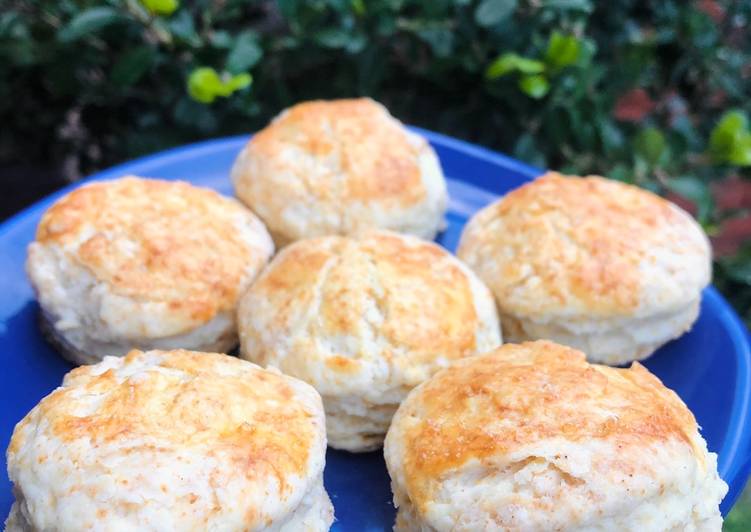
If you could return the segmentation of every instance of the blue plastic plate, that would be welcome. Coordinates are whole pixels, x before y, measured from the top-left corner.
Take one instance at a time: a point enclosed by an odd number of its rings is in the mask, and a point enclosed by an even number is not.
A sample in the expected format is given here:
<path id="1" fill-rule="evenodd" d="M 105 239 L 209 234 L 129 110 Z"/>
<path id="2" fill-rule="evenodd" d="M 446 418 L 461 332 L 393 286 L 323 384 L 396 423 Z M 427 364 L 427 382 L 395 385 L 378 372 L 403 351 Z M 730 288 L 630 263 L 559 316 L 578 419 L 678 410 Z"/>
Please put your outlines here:
<path id="1" fill-rule="evenodd" d="M 746 330 L 727 303 L 712 287 L 704 292 L 699 320 L 688 334 L 664 347 L 646 362 L 647 366 L 681 396 L 695 414 L 712 451 L 719 453 L 719 471 L 731 488 L 721 507 L 727 513 L 743 486 L 750 470 L 751 431 L 749 414 L 751 387 L 751 358 Z M 6 448 L 14 426 L 40 399 L 58 386 L 64 373 L 71 369 L 42 338 L 36 326 L 37 305 L 24 272 L 25 251 L 43 211 L 67 190 L 63 190 L 31 207 L 0 225 L 0 406 L 0 446 Z M 449 227 L 438 241 L 450 250 L 455 249 L 463 224 L 471 214 L 501 194 L 535 177 L 539 170 L 478 147 L 426 131 L 417 131 L 427 137 L 436 148 L 447 176 L 450 195 Z M 361 531 L 391 530 L 394 515 L 388 478 L 380 452 L 357 455 L 329 450 L 325 478 L 326 486 L 335 506 L 337 520 L 332 530 Z M 248 138 L 238 137 L 200 143 L 168 151 L 119 166 L 95 175 L 90 179 L 105 179 L 131 174 L 168 179 L 181 179 L 231 194 L 228 172 L 235 157 Z M 10 482 L 3 474 L 0 483 L 0 520 L 7 514 L 13 499 Z"/>

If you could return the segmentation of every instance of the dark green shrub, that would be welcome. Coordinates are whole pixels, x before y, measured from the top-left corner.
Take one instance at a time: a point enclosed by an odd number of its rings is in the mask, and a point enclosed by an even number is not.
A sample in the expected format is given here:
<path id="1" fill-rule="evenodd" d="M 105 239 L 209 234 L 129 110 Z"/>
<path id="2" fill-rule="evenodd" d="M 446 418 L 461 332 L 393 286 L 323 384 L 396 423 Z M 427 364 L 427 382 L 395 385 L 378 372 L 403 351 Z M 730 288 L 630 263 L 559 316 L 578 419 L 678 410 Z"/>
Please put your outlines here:
<path id="1" fill-rule="evenodd" d="M 229 0 L 110 0 L 102 2 L 65 0 L 3 0 L 0 16 L 0 161 L 46 161 L 74 177 L 121 160 L 200 138 L 255 130 L 286 105 L 302 99 L 372 94 L 403 120 L 491 146 L 537 165 L 581 173 L 601 173 L 686 200 L 718 244 L 717 282 L 751 320 L 751 248 L 741 248 L 751 232 L 748 168 L 751 163 L 751 135 L 746 117 L 751 91 L 751 49 L 748 26 L 751 2 L 666 0 L 595 2 L 591 0 L 374 0 L 249 1 Z M 747 199 L 728 206 L 719 202 L 713 186 L 731 174 L 742 176 L 732 184 Z M 733 234 L 722 231 L 730 224 L 737 228 Z"/>

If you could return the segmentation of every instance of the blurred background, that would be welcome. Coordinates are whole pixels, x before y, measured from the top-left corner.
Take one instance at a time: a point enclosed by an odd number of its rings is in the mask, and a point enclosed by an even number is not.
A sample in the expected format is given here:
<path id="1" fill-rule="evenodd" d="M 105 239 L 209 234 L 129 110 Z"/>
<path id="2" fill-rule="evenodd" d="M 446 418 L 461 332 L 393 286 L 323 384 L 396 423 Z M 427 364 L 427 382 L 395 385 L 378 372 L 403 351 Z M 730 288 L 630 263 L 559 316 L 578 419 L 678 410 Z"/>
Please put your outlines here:
<path id="1" fill-rule="evenodd" d="M 284 107 L 304 99 L 369 95 L 381 101 L 401 120 L 488 146 L 535 165 L 580 174 L 596 173 L 637 184 L 669 197 L 697 217 L 714 242 L 716 284 L 747 322 L 751 323 L 751 110 L 751 2 L 708 0 L 597 1 L 585 0 L 277 0 L 104 0 L 0 0 L 0 219 L 53 190 L 109 165 L 190 141 L 257 130 Z M 725 530 L 751 531 L 751 496 L 748 491 L 726 523 Z"/>

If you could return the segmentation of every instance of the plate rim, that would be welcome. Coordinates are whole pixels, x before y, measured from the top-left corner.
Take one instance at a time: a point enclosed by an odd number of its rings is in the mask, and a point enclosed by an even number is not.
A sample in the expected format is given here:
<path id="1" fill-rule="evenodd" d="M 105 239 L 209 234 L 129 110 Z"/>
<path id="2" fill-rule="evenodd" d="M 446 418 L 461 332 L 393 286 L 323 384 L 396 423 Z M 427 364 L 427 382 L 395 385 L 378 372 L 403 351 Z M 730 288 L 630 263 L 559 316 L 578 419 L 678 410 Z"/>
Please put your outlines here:
<path id="1" fill-rule="evenodd" d="M 717 453 L 723 455 L 724 467 L 719 471 L 721 476 L 729 484 L 729 490 L 722 502 L 723 514 L 727 513 L 740 494 L 751 471 L 751 334 L 729 303 L 712 284 L 703 293 L 707 303 L 717 312 L 719 321 L 723 323 L 736 353 L 736 369 L 734 399 L 728 422 L 728 438 Z M 237 146 L 238 149 L 251 138 L 251 133 L 209 139 L 181 145 L 148 155 L 128 160 L 95 173 L 67 185 L 27 206 L 0 223 L 0 239 L 4 238 L 21 224 L 62 196 L 88 182 L 116 177 L 136 171 L 137 167 L 158 160 L 163 163 L 173 159 L 181 159 L 188 153 L 195 157 Z M 530 180 L 540 175 L 542 170 L 493 150 L 462 140 L 421 128 L 410 126 L 411 130 L 423 136 L 432 144 L 519 174 Z"/>

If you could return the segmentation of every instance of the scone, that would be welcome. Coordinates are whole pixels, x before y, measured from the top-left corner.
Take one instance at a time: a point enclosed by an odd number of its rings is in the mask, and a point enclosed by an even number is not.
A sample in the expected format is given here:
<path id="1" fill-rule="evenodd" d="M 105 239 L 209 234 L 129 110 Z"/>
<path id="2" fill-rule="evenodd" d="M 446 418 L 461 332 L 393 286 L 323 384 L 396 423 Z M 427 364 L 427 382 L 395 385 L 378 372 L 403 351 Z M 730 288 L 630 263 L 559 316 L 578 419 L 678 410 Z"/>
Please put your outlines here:
<path id="1" fill-rule="evenodd" d="M 108 355 L 122 356 L 132 348 L 151 349 L 183 348 L 223 352 L 237 345 L 235 314 L 239 297 L 273 254 L 273 241 L 261 221 L 236 200 L 221 196 L 213 191 L 184 183 L 126 177 L 84 186 L 59 199 L 43 216 L 38 227 L 35 240 L 28 248 L 27 271 L 40 303 L 42 324 L 48 336 L 60 349 L 65 357 L 76 363 L 93 363 Z"/>
<path id="2" fill-rule="evenodd" d="M 599 177 L 567 177 L 550 171 L 536 180 L 513 191 L 476 214 L 465 227 L 457 253 L 487 284 L 495 295 L 507 341 L 548 339 L 583 350 L 591 361 L 612 364 L 620 364 L 645 358 L 666 342 L 681 335 L 691 327 L 698 315 L 702 290 L 711 279 L 711 251 L 707 237 L 692 217 L 675 205 L 645 190 Z"/>
<path id="3" fill-rule="evenodd" d="M 492 295 L 477 277 L 457 259 L 435 244 L 414 237 L 374 229 L 354 237 L 331 236 L 299 241 L 282 249 L 240 301 L 238 321 L 241 343 L 240 356 L 262 365 L 271 365 L 314 386 L 322 395 L 327 417 L 328 442 L 332 447 L 352 451 L 365 451 L 379 448 L 394 412 L 409 390 L 455 359 L 485 351 L 501 344 L 501 334 Z"/>
<path id="4" fill-rule="evenodd" d="M 45 398 L 16 426 L 7 452 L 8 470 L 16 498 L 6 525 L 8 532 L 43 530 L 61 532 L 138 530 L 203 531 L 207 530 L 312 532 L 329 530 L 334 510 L 322 483 L 326 444 L 324 414 L 319 394 L 311 387 L 300 381 L 226 355 L 178 350 L 174 351 L 133 351 L 124 357 L 107 357 L 96 365 L 79 367 L 66 375 L 62 385 Z"/>
<path id="5" fill-rule="evenodd" d="M 432 239 L 443 228 L 447 199 L 445 180 L 435 152 L 423 138 L 409 131 L 381 105 L 368 98 L 303 102 L 284 111 L 268 126 L 253 137 L 238 157 L 232 170 L 232 178 L 237 196 L 265 221 L 278 246 L 303 238 L 337 234 L 348 235 L 367 228 L 384 228 Z"/>
<path id="6" fill-rule="evenodd" d="M 396 531 L 571 531 L 604 532 L 721 531 L 722 520 L 718 506 L 728 489 L 717 473 L 716 454 L 709 453 L 692 414 L 679 398 L 639 363 L 620 369 L 586 363 L 584 353 L 545 340 L 520 344 L 507 344 L 489 353 L 461 360 L 412 391 L 397 411 L 385 441 L 385 457 L 398 510 Z"/>

